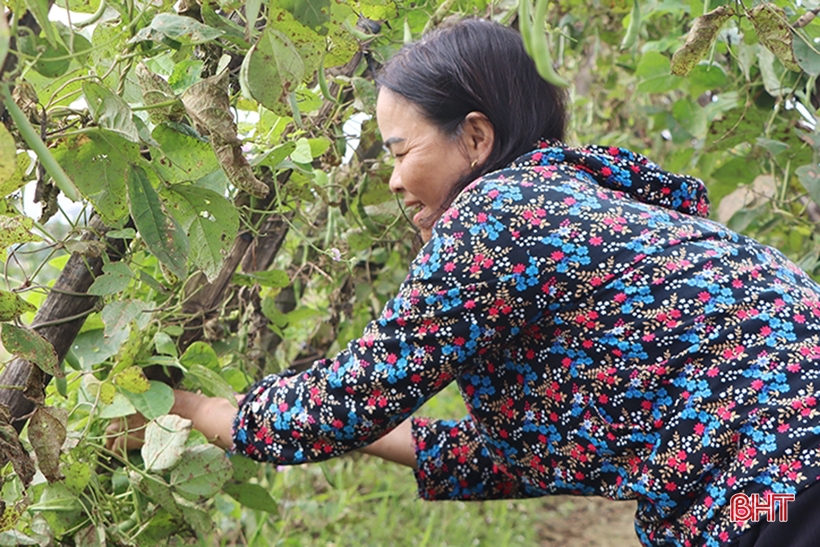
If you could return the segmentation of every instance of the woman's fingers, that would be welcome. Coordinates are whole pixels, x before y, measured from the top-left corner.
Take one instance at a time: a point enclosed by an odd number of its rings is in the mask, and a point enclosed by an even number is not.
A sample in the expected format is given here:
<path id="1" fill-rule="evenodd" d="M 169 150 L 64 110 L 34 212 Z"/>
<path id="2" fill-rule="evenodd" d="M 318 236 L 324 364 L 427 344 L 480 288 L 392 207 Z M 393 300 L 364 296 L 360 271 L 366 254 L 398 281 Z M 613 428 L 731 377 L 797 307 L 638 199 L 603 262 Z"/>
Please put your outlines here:
<path id="1" fill-rule="evenodd" d="M 124 418 L 119 418 L 112 421 L 110 425 L 106 428 L 106 447 L 115 452 L 120 452 L 140 449 L 144 443 L 144 434 L 146 423 L 145 417 L 140 414 L 134 414 Z"/>

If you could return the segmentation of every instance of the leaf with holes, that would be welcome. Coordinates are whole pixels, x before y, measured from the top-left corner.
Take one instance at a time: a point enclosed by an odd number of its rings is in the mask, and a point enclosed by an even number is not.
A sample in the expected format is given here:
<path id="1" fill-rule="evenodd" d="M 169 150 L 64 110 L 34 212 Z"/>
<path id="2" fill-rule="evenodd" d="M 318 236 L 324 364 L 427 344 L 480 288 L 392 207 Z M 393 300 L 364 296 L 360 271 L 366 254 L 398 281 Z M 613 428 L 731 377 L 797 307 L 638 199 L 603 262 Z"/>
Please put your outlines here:
<path id="1" fill-rule="evenodd" d="M 696 18 L 687 36 L 685 44 L 674 53 L 671 62 L 671 73 L 678 76 L 686 76 L 706 54 L 714 43 L 723 24 L 734 15 L 734 9 L 730 6 L 720 6 L 710 12 Z"/>
<path id="2" fill-rule="evenodd" d="M 118 386 L 132 393 L 139 394 L 144 393 L 150 389 L 150 384 L 148 379 L 143 372 L 141 367 L 137 366 L 131 366 L 114 376 L 114 383 Z"/>
<path id="3" fill-rule="evenodd" d="M 23 299 L 17 294 L 0 290 L 0 321 L 10 321 L 25 313 L 37 311 L 35 307 Z"/>
<path id="4" fill-rule="evenodd" d="M 762 2 L 747 12 L 748 17 L 754 27 L 759 41 L 780 60 L 783 65 L 790 70 L 800 72 L 800 66 L 795 58 L 793 48 L 794 38 L 784 9 L 769 2 Z"/>
<path id="5" fill-rule="evenodd" d="M 186 450 L 180 462 L 171 472 L 170 483 L 180 495 L 192 500 L 197 500 L 202 497 L 211 496 L 219 491 L 224 483 L 231 477 L 231 465 L 224 451 L 213 445 L 199 445 Z"/>
<path id="6" fill-rule="evenodd" d="M 231 247 L 239 229 L 239 217 L 236 209 L 227 199 L 213 191 L 189 185 L 174 185 L 163 193 L 168 208 L 174 217 L 187 232 L 190 244 L 190 260 L 202 270 L 211 282 L 219 272 L 225 256 Z"/>
<path id="7" fill-rule="evenodd" d="M 113 133 L 100 130 L 93 130 L 86 134 L 63 140 L 53 151 L 53 155 L 73 181 L 82 195 L 92 203 L 106 225 L 114 227 L 121 227 L 128 214 L 128 205 L 126 197 L 126 180 L 130 162 L 135 162 L 140 160 L 139 146 Z"/>
<path id="8" fill-rule="evenodd" d="M 270 110 L 281 116 L 289 116 L 288 95 L 295 91 L 305 72 L 304 63 L 290 39 L 280 31 L 268 27 L 258 41 L 244 58 L 240 73 L 240 83 L 245 94 Z"/>
<path id="9" fill-rule="evenodd" d="M 191 431 L 192 421 L 173 415 L 165 415 L 149 423 L 145 432 L 145 443 L 141 449 L 141 453 L 147 471 L 160 471 L 169 469 L 179 462 L 183 452 L 183 447 Z"/>
<path id="10" fill-rule="evenodd" d="M 166 214 L 158 195 L 143 169 L 137 166 L 130 166 L 127 183 L 129 206 L 137 229 L 151 252 L 178 277 L 184 279 L 187 275 L 188 240 L 184 232 L 174 218 Z"/>
<path id="11" fill-rule="evenodd" d="M 5 249 L 12 245 L 29 242 L 40 241 L 40 238 L 30 232 L 34 225 L 33 219 L 25 216 L 0 216 L 0 249 Z"/>
<path id="12" fill-rule="evenodd" d="M 56 377 L 63 378 L 64 374 L 60 367 L 54 348 L 48 341 L 36 332 L 30 329 L 17 327 L 9 323 L 5 323 L 2 327 L 2 342 L 6 351 L 34 364 L 46 373 Z"/>
<path id="13" fill-rule="evenodd" d="M 60 456 L 61 448 L 66 438 L 66 423 L 68 415 L 67 411 L 61 408 L 41 407 L 37 408 L 28 425 L 28 437 L 37 456 L 38 466 L 43 474 L 50 483 L 60 480 L 64 478 L 60 471 Z"/>

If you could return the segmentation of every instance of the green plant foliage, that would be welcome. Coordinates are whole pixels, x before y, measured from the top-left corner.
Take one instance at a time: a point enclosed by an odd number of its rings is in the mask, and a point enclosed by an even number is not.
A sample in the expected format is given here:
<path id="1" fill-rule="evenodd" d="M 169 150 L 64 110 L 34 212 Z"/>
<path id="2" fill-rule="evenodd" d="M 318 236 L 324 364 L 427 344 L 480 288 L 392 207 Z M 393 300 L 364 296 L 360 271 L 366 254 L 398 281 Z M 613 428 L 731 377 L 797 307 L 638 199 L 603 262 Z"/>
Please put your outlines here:
<path id="1" fill-rule="evenodd" d="M 52 0 L 20 0 L 7 3 L 8 17 L 0 21 L 0 60 L 9 59 L 0 94 L 11 122 L 0 126 L 0 237 L 6 286 L 0 292 L 0 319 L 5 350 L 34 362 L 49 375 L 66 375 L 60 384 L 24 386 L 36 405 L 24 446 L 0 406 L 0 448 L 12 462 L 3 486 L 0 544 L 143 545 L 418 545 L 460 545 L 468 535 L 485 545 L 538 545 L 545 500 L 475 504 L 418 504 L 412 476 L 359 456 L 283 471 L 214 449 L 184 421 L 169 415 L 174 391 L 157 378 L 183 375 L 180 386 L 230 400 L 263 376 L 331 354 L 359 336 L 393 296 L 417 250 L 416 235 L 388 185 L 393 160 L 383 154 L 374 115 L 377 96 L 373 73 L 403 45 L 454 15 L 489 17 L 520 29 L 543 77 L 567 84 L 572 108 L 568 142 L 625 146 L 666 167 L 702 178 L 709 185 L 713 218 L 779 249 L 820 280 L 820 132 L 817 128 L 820 20 L 809 16 L 816 2 L 774 1 L 565 0 L 561 2 L 482 0 L 396 2 L 392 0 L 296 0 L 192 2 L 56 1 L 72 12 L 60 22 L 48 20 Z M 39 309 L 70 253 L 82 261 L 101 258 L 103 270 L 83 287 L 57 285 L 68 297 L 87 292 L 98 303 L 75 320 L 84 321 L 62 367 L 49 343 L 23 325 Z M 139 411 L 148 419 L 142 453 L 114 460 L 103 439 L 111 422 Z M 457 393 L 450 391 L 430 404 L 454 419 L 466 413 Z M 110 229 L 104 241 L 88 222 L 95 216 Z M 46 480 L 36 479 L 31 449 Z M 40 30 L 19 28 L 34 19 Z M 48 222 L 39 209 L 57 212 Z"/>
<path id="2" fill-rule="evenodd" d="M 39 334 L 32 330 L 15 326 L 9 323 L 4 323 L 0 335 L 5 350 L 37 366 L 44 372 L 53 376 L 60 377 L 64 375 L 56 356 L 53 346 Z"/>

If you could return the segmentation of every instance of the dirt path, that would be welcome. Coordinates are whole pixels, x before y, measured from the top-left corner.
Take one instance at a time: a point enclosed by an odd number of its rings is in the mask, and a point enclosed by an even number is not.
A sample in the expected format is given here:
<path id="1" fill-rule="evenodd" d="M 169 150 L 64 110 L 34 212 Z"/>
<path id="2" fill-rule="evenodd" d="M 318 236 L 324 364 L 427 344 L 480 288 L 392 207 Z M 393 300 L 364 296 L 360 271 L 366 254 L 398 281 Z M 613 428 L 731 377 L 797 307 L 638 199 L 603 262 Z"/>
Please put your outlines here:
<path id="1" fill-rule="evenodd" d="M 550 512 L 548 518 L 543 519 L 539 527 L 540 547 L 640 547 L 634 528 L 633 520 L 635 509 L 635 502 L 617 502 L 605 499 L 567 496 L 545 497 L 545 506 Z"/>

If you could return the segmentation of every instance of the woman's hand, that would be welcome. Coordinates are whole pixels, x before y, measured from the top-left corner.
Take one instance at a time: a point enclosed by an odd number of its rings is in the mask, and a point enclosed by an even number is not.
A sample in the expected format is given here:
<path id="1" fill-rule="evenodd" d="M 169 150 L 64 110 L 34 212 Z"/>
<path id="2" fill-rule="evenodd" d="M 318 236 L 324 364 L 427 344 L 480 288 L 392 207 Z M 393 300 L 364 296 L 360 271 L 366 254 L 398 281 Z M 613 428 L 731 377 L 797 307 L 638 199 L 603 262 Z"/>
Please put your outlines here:
<path id="1" fill-rule="evenodd" d="M 233 445 L 231 432 L 233 421 L 237 413 L 237 408 L 229 401 L 223 398 L 211 397 L 181 390 L 174 390 L 175 402 L 169 414 L 174 414 L 192 421 L 192 427 L 202 433 L 212 443 L 224 449 L 230 449 Z M 124 419 L 122 418 L 113 421 L 106 430 L 106 445 L 111 451 L 118 452 L 125 450 L 135 450 L 141 448 L 144 443 L 144 435 L 146 420 L 141 414 L 134 414 Z M 236 394 L 237 403 L 244 396 Z"/>

